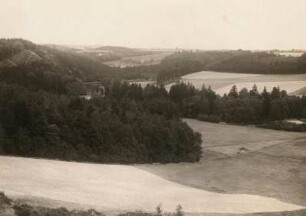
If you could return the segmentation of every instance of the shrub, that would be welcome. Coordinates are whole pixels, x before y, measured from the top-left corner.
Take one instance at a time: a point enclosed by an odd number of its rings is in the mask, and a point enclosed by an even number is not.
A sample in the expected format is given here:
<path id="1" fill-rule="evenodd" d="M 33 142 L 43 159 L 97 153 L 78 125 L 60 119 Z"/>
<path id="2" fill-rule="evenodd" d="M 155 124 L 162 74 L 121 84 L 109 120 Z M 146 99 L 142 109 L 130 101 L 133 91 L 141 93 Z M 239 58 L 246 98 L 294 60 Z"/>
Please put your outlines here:
<path id="1" fill-rule="evenodd" d="M 16 204 L 18 205 L 14 205 L 15 214 L 18 216 L 104 216 L 103 214 L 93 209 L 92 209 L 85 211 L 74 210 L 70 211 L 63 207 L 54 209 L 50 208 L 38 207 L 33 207 L 29 205 L 25 204 L 20 204 L 22 205 Z"/>
<path id="2" fill-rule="evenodd" d="M 210 115 L 200 114 L 202 115 L 198 115 L 197 119 L 203 121 L 205 121 L 215 123 L 220 123 L 221 121 L 221 117 L 216 115 Z"/>
<path id="3" fill-rule="evenodd" d="M 306 124 L 298 124 L 282 121 L 273 121 L 275 122 L 271 122 L 264 124 L 258 125 L 258 127 L 266 128 L 270 129 L 281 130 L 291 131 L 302 132 L 306 132 Z"/>

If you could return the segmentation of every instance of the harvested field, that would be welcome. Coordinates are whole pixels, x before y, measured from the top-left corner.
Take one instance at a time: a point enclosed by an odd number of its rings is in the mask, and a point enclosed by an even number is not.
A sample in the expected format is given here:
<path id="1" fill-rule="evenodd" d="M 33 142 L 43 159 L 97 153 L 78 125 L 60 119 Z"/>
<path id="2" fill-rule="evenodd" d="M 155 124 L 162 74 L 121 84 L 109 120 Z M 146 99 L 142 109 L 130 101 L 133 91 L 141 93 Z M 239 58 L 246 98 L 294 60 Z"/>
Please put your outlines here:
<path id="1" fill-rule="evenodd" d="M 153 54 L 147 55 L 137 56 L 129 57 L 125 57 L 119 60 L 114 61 L 102 62 L 105 64 L 111 67 L 122 67 L 120 68 L 129 67 L 142 66 L 147 65 L 151 65 L 158 64 L 167 56 L 171 54 L 171 52 L 164 52 L 162 53 Z"/>
<path id="2" fill-rule="evenodd" d="M 294 95 L 306 95 L 306 86 L 293 92 L 291 93 Z"/>
<path id="3" fill-rule="evenodd" d="M 212 213 L 241 213 L 264 212 L 270 212 L 292 210 L 297 210 L 303 208 L 300 206 L 282 202 L 272 198 L 242 194 L 226 194 L 211 192 L 186 186 L 176 183 L 168 181 L 158 176 L 132 166 L 116 165 L 107 165 L 56 161 L 52 160 L 35 159 L 11 157 L 6 157 L 2 156 L 0 159 L 0 190 L 4 191 L 8 196 L 21 196 L 38 197 L 89 206 L 93 207 L 99 210 L 109 211 L 110 209 L 119 211 L 138 210 L 154 211 L 155 207 L 161 202 L 165 211 L 173 211 L 178 204 L 181 204 L 186 212 L 201 213 L 201 212 Z"/>
<path id="4" fill-rule="evenodd" d="M 199 89 L 205 84 L 205 86 L 211 86 L 218 94 L 222 95 L 229 92 L 230 88 L 234 85 L 236 85 L 240 91 L 244 87 L 250 90 L 255 83 L 258 87 L 258 91 L 262 91 L 265 85 L 267 88 L 267 90 L 271 90 L 272 88 L 278 86 L 289 93 L 300 95 L 304 94 L 303 88 L 306 87 L 306 74 L 282 75 L 273 75 L 251 74 L 231 73 L 207 71 L 203 71 L 186 75 L 181 77 L 181 81 L 192 84 Z M 171 84 L 166 86 L 168 90 L 172 84 Z"/>

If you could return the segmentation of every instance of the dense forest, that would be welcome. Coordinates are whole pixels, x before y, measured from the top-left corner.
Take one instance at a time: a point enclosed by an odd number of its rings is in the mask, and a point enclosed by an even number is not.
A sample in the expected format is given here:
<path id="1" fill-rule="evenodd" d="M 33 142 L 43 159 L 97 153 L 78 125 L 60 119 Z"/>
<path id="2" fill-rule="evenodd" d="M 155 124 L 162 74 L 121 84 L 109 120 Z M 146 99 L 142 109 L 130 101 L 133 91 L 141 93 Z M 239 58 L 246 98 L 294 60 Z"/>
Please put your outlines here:
<path id="1" fill-rule="evenodd" d="M 41 90 L 33 91 L 15 84 L 0 84 L 0 125 L 1 153 L 4 154 L 36 157 L 55 158 L 67 160 L 86 161 L 109 163 L 134 163 L 194 161 L 199 161 L 201 154 L 201 135 L 194 132 L 184 123 L 179 120 L 177 113 L 173 112 L 174 104 L 167 98 L 167 94 L 163 88 L 151 87 L 145 90 L 139 86 L 118 82 L 114 82 L 107 87 L 103 96 L 97 96 L 90 100 L 83 99 L 75 96 L 61 95 Z"/>
<path id="2" fill-rule="evenodd" d="M 287 95 L 286 91 L 282 90 L 275 86 L 270 94 L 265 88 L 263 92 L 258 92 L 256 85 L 249 91 L 245 88 L 244 88 L 238 92 L 235 84 L 227 95 L 221 96 L 218 95 L 208 87 L 203 86 L 201 90 L 197 90 L 193 85 L 183 83 L 179 83 L 172 86 L 169 93 L 169 97 L 177 104 L 181 116 L 192 118 L 197 118 L 201 120 L 216 122 L 224 122 L 242 124 L 258 124 L 270 122 L 277 120 L 282 120 L 288 118 L 306 118 L 306 96 L 300 97 Z"/>
<path id="3" fill-rule="evenodd" d="M 239 93 L 234 85 L 230 93 L 221 97 L 217 95 L 209 88 L 195 89 L 192 85 L 181 83 L 174 84 L 168 93 L 163 85 L 149 85 L 143 88 L 139 85 L 126 83 L 123 79 L 131 68 L 120 70 L 112 69 L 90 58 L 38 46 L 29 42 L 21 40 L 0 40 L 0 154 L 61 159 L 65 160 L 98 162 L 107 163 L 146 163 L 159 162 L 163 163 L 184 161 L 193 162 L 198 161 L 201 156 L 201 135 L 195 132 L 185 123 L 180 120 L 181 117 L 197 118 L 203 120 L 217 122 L 221 121 L 242 124 L 260 124 L 288 118 L 305 118 L 306 99 L 288 95 L 285 91 L 275 88 L 270 94 L 266 91 L 259 93 L 255 85 L 251 92 L 243 88 Z M 89 91 L 93 94 L 91 99 L 84 97 Z M 185 65 L 183 61 L 178 67 L 178 69 Z M 136 72 L 141 72 L 139 67 Z M 151 68 L 145 72 L 149 73 Z"/>

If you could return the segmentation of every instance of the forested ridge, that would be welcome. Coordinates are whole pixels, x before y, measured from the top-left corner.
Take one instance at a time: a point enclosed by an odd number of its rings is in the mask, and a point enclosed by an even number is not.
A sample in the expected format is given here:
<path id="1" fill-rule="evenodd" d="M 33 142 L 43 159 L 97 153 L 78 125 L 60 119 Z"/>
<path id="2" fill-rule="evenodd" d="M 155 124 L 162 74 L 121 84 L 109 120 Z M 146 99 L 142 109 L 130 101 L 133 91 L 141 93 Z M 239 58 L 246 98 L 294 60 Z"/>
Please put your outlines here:
<path id="1" fill-rule="evenodd" d="M 306 53 L 299 57 L 283 56 L 265 51 L 257 52 L 238 50 L 234 51 L 184 51 L 176 52 L 166 57 L 157 65 L 133 67 L 118 69 L 120 72 L 120 76 L 125 79 L 153 79 L 160 83 L 166 83 L 177 80 L 182 76 L 190 73 L 207 70 L 208 71 L 229 72 L 240 73 L 263 74 L 297 74 L 306 73 Z"/>
<path id="2" fill-rule="evenodd" d="M 46 49 L 26 41 L 20 40 L 2 40 L 0 48 L 1 52 L 0 83 L 0 154 L 62 159 L 66 160 L 99 162 L 108 163 L 143 163 L 160 162 L 164 163 L 185 161 L 194 162 L 199 160 L 201 156 L 201 137 L 199 133 L 195 133 L 187 124 L 182 122 L 172 109 L 174 105 L 167 97 L 167 93 L 164 88 L 153 87 L 145 92 L 139 85 L 129 85 L 118 78 L 119 73 L 96 61 L 82 56 Z M 96 81 L 101 88 L 91 101 L 80 97 L 89 92 L 90 81 Z M 163 107 L 162 112 L 156 112 L 152 109 L 151 104 Z M 24 53 L 24 49 L 30 50 L 34 53 Z"/>
<path id="3" fill-rule="evenodd" d="M 159 82 L 163 82 L 176 79 L 181 76 L 189 73 L 207 70 L 223 72 L 248 73 L 261 74 L 291 74 L 306 73 L 306 52 L 300 57 L 283 56 L 264 51 L 258 52 L 239 50 L 236 51 L 185 51 L 177 52 L 165 58 L 160 65 L 156 66 L 158 70 L 157 79 Z"/>

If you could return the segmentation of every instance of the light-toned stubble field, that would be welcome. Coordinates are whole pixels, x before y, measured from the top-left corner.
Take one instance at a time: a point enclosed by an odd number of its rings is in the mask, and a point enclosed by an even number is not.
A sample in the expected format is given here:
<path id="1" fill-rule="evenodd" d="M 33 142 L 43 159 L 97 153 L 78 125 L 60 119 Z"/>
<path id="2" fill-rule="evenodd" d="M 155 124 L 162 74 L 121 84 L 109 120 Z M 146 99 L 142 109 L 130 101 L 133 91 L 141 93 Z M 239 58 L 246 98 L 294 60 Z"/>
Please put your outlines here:
<path id="1" fill-rule="evenodd" d="M 202 71 L 200 72 L 192 73 L 181 77 L 180 81 L 187 83 L 190 83 L 200 90 L 203 85 L 207 87 L 210 86 L 217 94 L 222 95 L 229 92 L 233 85 L 236 85 L 239 92 L 242 88 L 246 88 L 250 91 L 255 83 L 256 84 L 259 92 L 263 91 L 264 87 L 266 87 L 268 91 L 271 91 L 273 87 L 280 87 L 281 90 L 286 90 L 290 94 L 300 95 L 305 94 L 305 91 L 301 91 L 306 87 L 306 74 L 282 75 L 271 75 L 253 74 L 231 73 L 222 72 L 206 71 Z M 172 84 L 166 86 L 168 90 Z"/>

